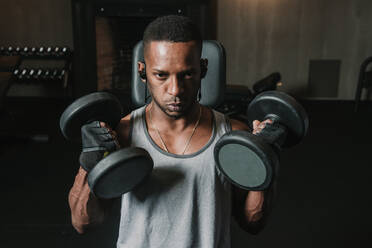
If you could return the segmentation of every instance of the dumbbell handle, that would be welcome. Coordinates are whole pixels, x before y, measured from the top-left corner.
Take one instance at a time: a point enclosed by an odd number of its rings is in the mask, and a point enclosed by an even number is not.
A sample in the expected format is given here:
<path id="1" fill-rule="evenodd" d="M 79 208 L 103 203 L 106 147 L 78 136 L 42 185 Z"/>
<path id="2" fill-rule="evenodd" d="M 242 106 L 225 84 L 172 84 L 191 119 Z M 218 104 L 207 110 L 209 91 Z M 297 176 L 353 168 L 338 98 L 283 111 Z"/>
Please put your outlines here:
<path id="1" fill-rule="evenodd" d="M 287 129 L 285 126 L 274 120 L 272 124 L 268 123 L 267 122 L 266 126 L 256 135 L 262 138 L 268 143 L 274 146 L 278 149 L 281 150 L 281 148 L 285 141 L 287 136 Z"/>

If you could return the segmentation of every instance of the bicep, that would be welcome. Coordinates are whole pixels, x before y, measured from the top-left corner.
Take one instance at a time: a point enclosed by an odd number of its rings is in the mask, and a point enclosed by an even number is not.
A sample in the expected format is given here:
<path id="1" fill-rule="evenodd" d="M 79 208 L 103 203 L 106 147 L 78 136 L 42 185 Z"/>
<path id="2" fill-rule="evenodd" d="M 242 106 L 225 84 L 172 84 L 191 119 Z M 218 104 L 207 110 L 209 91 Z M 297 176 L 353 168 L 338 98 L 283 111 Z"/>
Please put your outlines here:
<path id="1" fill-rule="evenodd" d="M 117 138 L 120 145 L 120 147 L 129 147 L 131 142 L 131 116 L 129 113 L 128 115 L 121 119 L 115 130 L 117 134 Z"/>
<path id="2" fill-rule="evenodd" d="M 246 131 L 250 132 L 252 131 L 250 127 L 244 123 L 238 120 L 234 119 L 230 119 L 231 127 L 233 131 L 238 130 Z"/>

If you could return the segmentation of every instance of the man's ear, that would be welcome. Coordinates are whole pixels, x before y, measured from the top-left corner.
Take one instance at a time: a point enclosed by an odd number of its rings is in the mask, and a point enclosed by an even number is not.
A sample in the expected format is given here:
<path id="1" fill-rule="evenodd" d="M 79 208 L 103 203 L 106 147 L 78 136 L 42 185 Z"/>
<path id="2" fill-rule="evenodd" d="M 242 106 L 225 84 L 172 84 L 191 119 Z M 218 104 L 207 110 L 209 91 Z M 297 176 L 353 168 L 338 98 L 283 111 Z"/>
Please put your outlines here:
<path id="1" fill-rule="evenodd" d="M 145 62 L 141 61 L 138 61 L 137 64 L 138 72 L 142 82 L 146 83 L 147 81 L 146 71 L 146 67 Z"/>
<path id="2" fill-rule="evenodd" d="M 209 59 L 204 58 L 200 59 L 200 64 L 201 72 L 200 77 L 201 79 L 205 77 L 208 69 L 208 60 Z"/>

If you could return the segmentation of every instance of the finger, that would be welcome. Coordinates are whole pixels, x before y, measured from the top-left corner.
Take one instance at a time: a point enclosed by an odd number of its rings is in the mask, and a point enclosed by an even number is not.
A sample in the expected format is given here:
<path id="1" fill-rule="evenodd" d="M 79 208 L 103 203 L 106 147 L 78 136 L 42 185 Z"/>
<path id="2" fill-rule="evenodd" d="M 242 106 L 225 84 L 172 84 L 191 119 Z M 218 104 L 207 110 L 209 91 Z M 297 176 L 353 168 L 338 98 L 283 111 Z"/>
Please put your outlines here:
<path id="1" fill-rule="evenodd" d="M 110 131 L 106 128 L 101 128 L 99 122 L 93 122 L 82 126 L 81 129 L 82 133 L 100 134 L 108 133 Z"/>
<path id="2" fill-rule="evenodd" d="M 260 121 L 256 120 L 254 120 L 253 123 L 253 129 L 256 129 L 260 123 Z"/>
<path id="3" fill-rule="evenodd" d="M 104 138 L 100 139 L 106 141 L 109 140 L 115 140 L 117 137 L 117 133 L 114 131 L 106 129 L 108 128 L 101 128 L 100 130 L 102 129 L 102 132 L 96 132 L 96 134 L 101 135 L 99 136 Z"/>
<path id="4" fill-rule="evenodd" d="M 111 130 L 110 133 L 115 140 L 117 138 L 117 134 L 116 131 Z"/>
<path id="5" fill-rule="evenodd" d="M 110 132 L 114 130 L 110 127 L 110 125 L 104 122 L 100 122 L 101 127 L 103 127 L 109 130 L 109 132 Z"/>
<path id="6" fill-rule="evenodd" d="M 272 124 L 273 122 L 273 120 L 269 119 L 264 120 L 266 121 L 262 121 L 267 124 Z"/>
<path id="7" fill-rule="evenodd" d="M 270 119 L 267 119 L 259 123 L 258 128 L 262 129 L 266 127 L 267 124 L 271 124 L 274 122 Z"/>
<path id="8" fill-rule="evenodd" d="M 97 137 L 99 137 L 99 140 L 107 142 L 108 141 L 112 141 L 114 140 L 113 136 L 109 133 L 103 133 L 105 134 L 101 134 Z"/>
<path id="9" fill-rule="evenodd" d="M 111 131 L 107 128 L 101 127 L 103 128 L 99 128 L 91 129 L 90 128 L 89 133 L 99 135 L 111 134 Z"/>
<path id="10" fill-rule="evenodd" d="M 116 148 L 119 149 L 120 147 L 119 140 L 118 142 L 118 137 L 116 131 L 111 131 L 111 134 L 116 145 Z"/>
<path id="11" fill-rule="evenodd" d="M 120 147 L 120 145 L 117 138 L 117 133 L 114 131 L 110 131 L 110 132 L 106 134 L 101 136 L 100 139 L 105 142 L 114 142 L 117 149 L 121 148 Z"/>
<path id="12" fill-rule="evenodd" d="M 257 128 L 261 130 L 264 128 L 265 128 L 265 127 L 267 123 L 265 122 L 261 122 L 258 126 Z"/>
<path id="13" fill-rule="evenodd" d="M 261 132 L 262 130 L 262 128 L 258 128 L 254 129 L 252 133 L 255 134 L 257 134 Z"/>

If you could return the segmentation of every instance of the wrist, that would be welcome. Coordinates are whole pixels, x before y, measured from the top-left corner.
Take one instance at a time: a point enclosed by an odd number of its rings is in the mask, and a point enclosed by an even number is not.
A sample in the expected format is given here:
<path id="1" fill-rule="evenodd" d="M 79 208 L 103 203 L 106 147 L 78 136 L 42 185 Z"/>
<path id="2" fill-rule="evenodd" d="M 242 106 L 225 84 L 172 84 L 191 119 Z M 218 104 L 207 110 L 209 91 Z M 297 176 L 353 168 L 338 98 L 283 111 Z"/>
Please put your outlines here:
<path id="1" fill-rule="evenodd" d="M 82 168 L 87 172 L 91 171 L 96 164 L 104 157 L 105 151 L 103 150 L 96 150 L 94 151 L 84 151 L 80 154 L 79 161 Z"/>

